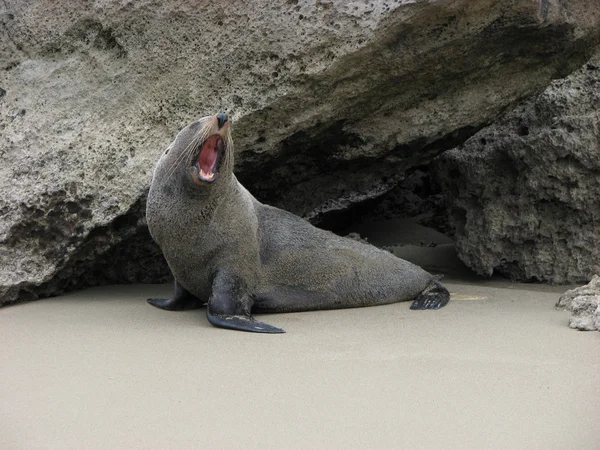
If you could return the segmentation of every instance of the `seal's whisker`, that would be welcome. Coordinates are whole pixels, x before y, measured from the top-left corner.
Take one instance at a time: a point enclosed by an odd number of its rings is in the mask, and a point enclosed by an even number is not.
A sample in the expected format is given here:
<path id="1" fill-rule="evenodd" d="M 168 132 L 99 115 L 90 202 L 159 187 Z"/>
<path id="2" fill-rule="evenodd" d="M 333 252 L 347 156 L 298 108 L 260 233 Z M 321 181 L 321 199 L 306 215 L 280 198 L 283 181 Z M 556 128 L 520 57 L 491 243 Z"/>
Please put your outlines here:
<path id="1" fill-rule="evenodd" d="M 205 125 L 194 137 L 188 146 L 184 150 L 182 153 L 184 160 L 190 159 L 197 146 L 208 138 L 210 128 Z"/>
<path id="2" fill-rule="evenodd" d="M 176 158 L 168 170 L 167 181 L 174 174 L 178 166 L 182 162 L 186 160 L 186 155 L 191 155 L 191 153 L 195 147 L 195 146 L 198 141 L 195 137 L 188 145 Z"/>
<path id="3" fill-rule="evenodd" d="M 171 165 L 167 171 L 167 180 L 171 179 L 170 178 L 174 173 L 181 162 L 185 160 L 185 157 L 187 148 L 179 154 Z M 188 145 L 189 147 L 193 142 L 193 141 Z"/>
<path id="4" fill-rule="evenodd" d="M 197 148 L 197 144 L 205 140 L 209 132 L 209 128 L 206 123 L 202 128 L 194 137 L 191 141 L 186 147 L 176 158 L 167 172 L 167 181 L 174 174 L 178 166 L 192 155 L 193 151 Z"/>
<path id="5" fill-rule="evenodd" d="M 230 164 L 232 164 L 234 157 L 234 145 L 233 140 L 231 134 L 231 126 L 227 131 L 226 152 L 226 157 Z"/>

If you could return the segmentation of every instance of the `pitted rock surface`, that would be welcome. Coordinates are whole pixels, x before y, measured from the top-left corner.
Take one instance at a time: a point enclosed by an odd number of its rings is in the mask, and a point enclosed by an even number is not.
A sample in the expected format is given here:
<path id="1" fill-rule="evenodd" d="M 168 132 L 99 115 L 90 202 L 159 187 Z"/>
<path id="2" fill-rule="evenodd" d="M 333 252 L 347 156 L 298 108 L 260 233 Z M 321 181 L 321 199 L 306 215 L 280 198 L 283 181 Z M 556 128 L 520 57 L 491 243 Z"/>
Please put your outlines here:
<path id="1" fill-rule="evenodd" d="M 66 289 L 107 282 L 161 281 L 169 276 L 164 262 L 146 233 L 142 207 L 156 158 L 180 128 L 197 117 L 223 110 L 234 117 L 239 178 L 258 198 L 318 221 L 325 214 L 387 192 L 414 166 L 425 164 L 437 154 L 461 142 L 519 100 L 544 88 L 552 78 L 565 76 L 587 59 L 600 31 L 599 6 L 594 0 L 557 1 L 493 0 L 356 2 L 352 1 L 255 0 L 250 2 L 134 1 L 99 0 L 94 2 L 5 0 L 0 3 L 0 300 L 6 303 L 60 293 Z"/>
<path id="2" fill-rule="evenodd" d="M 600 54 L 569 77 L 555 82 L 540 95 L 508 114 L 505 119 L 481 131 L 467 141 L 464 146 L 445 153 L 434 163 L 435 173 L 447 197 L 451 220 L 456 230 L 455 236 L 459 257 L 470 267 L 481 274 L 489 275 L 496 271 L 519 280 L 534 280 L 562 284 L 586 282 L 600 271 L 600 90 Z"/>
<path id="3" fill-rule="evenodd" d="M 565 309 L 571 312 L 569 324 L 570 328 L 586 331 L 600 331 L 600 276 L 595 275 L 589 284 L 565 292 L 559 299 L 556 306 L 561 309 Z"/>

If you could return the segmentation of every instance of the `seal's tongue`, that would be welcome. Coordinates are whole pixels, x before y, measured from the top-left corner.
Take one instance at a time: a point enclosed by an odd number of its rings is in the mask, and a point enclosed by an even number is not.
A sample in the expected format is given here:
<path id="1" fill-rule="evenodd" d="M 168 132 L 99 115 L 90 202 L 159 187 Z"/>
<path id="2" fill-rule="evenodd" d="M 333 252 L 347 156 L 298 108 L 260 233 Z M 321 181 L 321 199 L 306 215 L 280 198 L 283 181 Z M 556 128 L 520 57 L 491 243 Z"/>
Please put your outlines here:
<path id="1" fill-rule="evenodd" d="M 221 137 L 217 135 L 208 138 L 205 142 L 198 158 L 198 161 L 200 169 L 200 176 L 206 179 L 211 179 L 215 176 L 214 171 L 219 152 L 219 145 L 221 141 Z"/>

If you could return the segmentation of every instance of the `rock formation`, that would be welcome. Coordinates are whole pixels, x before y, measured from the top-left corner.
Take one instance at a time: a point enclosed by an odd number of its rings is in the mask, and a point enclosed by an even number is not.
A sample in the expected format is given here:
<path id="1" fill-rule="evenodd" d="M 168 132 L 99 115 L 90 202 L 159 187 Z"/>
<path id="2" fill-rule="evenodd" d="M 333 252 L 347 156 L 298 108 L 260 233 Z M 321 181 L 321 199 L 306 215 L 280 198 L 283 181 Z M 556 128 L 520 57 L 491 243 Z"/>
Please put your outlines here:
<path id="1" fill-rule="evenodd" d="M 565 292 L 560 298 L 556 306 L 561 309 L 565 309 L 571 312 L 569 326 L 575 329 L 589 331 L 600 330 L 600 276 L 595 275 L 589 284 Z"/>
<path id="2" fill-rule="evenodd" d="M 60 293 L 71 288 L 110 282 L 159 281 L 169 276 L 164 262 L 147 234 L 143 218 L 145 194 L 156 158 L 180 128 L 199 116 L 224 110 L 234 116 L 239 179 L 261 199 L 318 221 L 325 215 L 387 192 L 410 169 L 459 144 L 522 99 L 544 89 L 551 79 L 566 76 L 588 59 L 600 33 L 600 7 L 595 0 L 489 0 L 356 2 L 343 0 L 309 1 L 194 2 L 190 0 L 97 1 L 4 0 L 0 5 L 0 302 L 7 303 Z"/>
<path id="3" fill-rule="evenodd" d="M 510 113 L 502 120 L 478 132 L 462 146 L 445 153 L 434 164 L 434 173 L 447 197 L 451 220 L 456 230 L 455 239 L 460 258 L 478 273 L 488 275 L 495 271 L 519 280 L 535 280 L 560 284 L 588 282 L 600 269 L 600 53 L 568 78 L 554 82 L 542 93 Z"/>

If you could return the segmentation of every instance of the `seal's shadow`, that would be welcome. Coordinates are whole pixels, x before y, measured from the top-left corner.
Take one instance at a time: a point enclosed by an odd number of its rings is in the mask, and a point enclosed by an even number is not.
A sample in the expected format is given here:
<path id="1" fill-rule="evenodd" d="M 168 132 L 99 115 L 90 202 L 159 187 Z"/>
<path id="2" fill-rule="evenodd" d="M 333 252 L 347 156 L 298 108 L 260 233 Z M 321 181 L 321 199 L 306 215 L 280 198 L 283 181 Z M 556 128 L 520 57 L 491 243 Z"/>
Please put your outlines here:
<path id="1" fill-rule="evenodd" d="M 160 326 L 167 326 L 190 327 L 215 328 L 206 319 L 206 305 L 203 305 L 195 309 L 184 310 L 180 311 L 172 311 L 162 310 L 151 305 L 146 302 L 146 299 L 143 299 L 144 306 L 142 307 L 153 310 L 150 313 L 146 312 L 146 314 L 151 314 L 153 318 L 160 322 Z"/>

